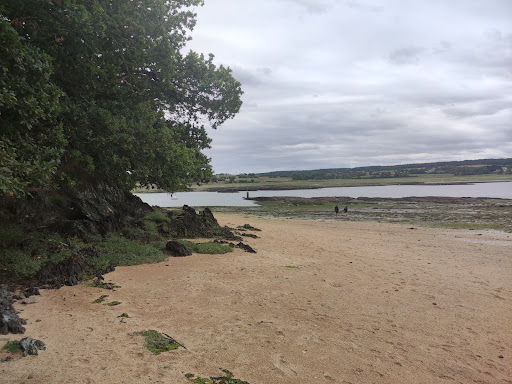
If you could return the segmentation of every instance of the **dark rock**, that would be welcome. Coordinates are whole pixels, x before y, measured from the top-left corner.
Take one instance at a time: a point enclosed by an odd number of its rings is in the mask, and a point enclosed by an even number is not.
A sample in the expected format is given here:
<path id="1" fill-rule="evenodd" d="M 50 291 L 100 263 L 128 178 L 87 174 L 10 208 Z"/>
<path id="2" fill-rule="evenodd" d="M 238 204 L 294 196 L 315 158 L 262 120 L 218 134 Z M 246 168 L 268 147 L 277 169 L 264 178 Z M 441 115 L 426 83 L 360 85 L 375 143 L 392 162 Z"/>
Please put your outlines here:
<path id="1" fill-rule="evenodd" d="M 137 217 L 142 217 L 151 211 L 151 207 L 129 192 L 124 191 L 116 187 L 105 184 L 100 184 L 95 186 L 81 191 L 75 194 L 68 205 L 67 221 L 60 220 L 56 224 L 62 232 L 64 229 L 67 233 L 82 236 L 87 236 L 91 234 L 99 234 L 103 235 L 109 232 L 121 229 L 127 225 L 125 218 L 126 216 Z"/>
<path id="2" fill-rule="evenodd" d="M 166 245 L 166 250 L 170 252 L 172 256 L 176 257 L 180 257 L 189 256 L 192 254 L 184 245 L 177 241 L 169 241 Z"/>
<path id="3" fill-rule="evenodd" d="M 42 341 L 30 338 L 24 338 L 19 341 L 19 343 L 23 352 L 23 356 L 25 357 L 28 355 L 38 355 L 38 350 L 46 350 L 46 346 L 45 345 Z"/>
<path id="4" fill-rule="evenodd" d="M 252 226 L 248 224 L 244 224 L 243 226 L 238 227 L 238 229 L 243 230 L 260 231 L 261 231 L 261 230 Z"/>
<path id="5" fill-rule="evenodd" d="M 242 236 L 247 237 L 254 238 L 256 239 L 260 237 L 254 234 L 248 233 L 242 233 Z"/>
<path id="6" fill-rule="evenodd" d="M 142 202 L 137 196 L 111 185 L 102 183 L 75 190 L 57 192 L 48 190 L 39 190 L 31 191 L 31 199 L 7 201 L 0 206 L 0 214 L 8 219 L 24 218 L 24 224 L 40 229 L 54 230 L 64 235 L 85 237 L 98 234 L 103 235 L 110 231 L 122 230 L 127 224 L 127 216 L 134 218 L 143 218 L 152 208 L 147 204 Z"/>
<path id="7" fill-rule="evenodd" d="M 0 287 L 0 333 L 5 335 L 9 333 L 17 334 L 21 334 L 25 332 L 25 328 L 22 326 L 26 324 L 26 321 L 19 318 L 17 314 L 12 305 L 13 301 L 14 301 L 11 295 L 6 286 Z"/>
<path id="8" fill-rule="evenodd" d="M 250 246 L 241 242 L 237 244 L 237 247 L 244 250 L 245 251 L 251 253 L 256 253 L 256 251 Z"/>
<path id="9" fill-rule="evenodd" d="M 40 285 L 49 288 L 59 288 L 65 285 L 70 286 L 76 285 L 82 279 L 84 275 L 99 275 L 111 272 L 116 269 L 114 265 L 110 265 L 102 270 L 98 270 L 94 265 L 94 259 L 99 257 L 99 253 L 95 247 L 88 247 L 80 250 L 78 255 L 75 255 L 58 263 L 50 262 L 43 265 L 38 272 L 36 279 Z"/>
<path id="10" fill-rule="evenodd" d="M 179 215 L 172 217 L 168 227 L 169 234 L 176 238 L 208 238 L 217 237 L 232 240 L 236 240 L 241 241 L 241 238 L 235 235 L 230 228 L 220 226 L 209 208 L 205 208 L 203 212 L 196 213 L 195 209 L 184 204 L 182 211 Z"/>
<path id="11" fill-rule="evenodd" d="M 25 296 L 28 297 L 35 295 L 40 295 L 40 291 L 39 290 L 37 287 L 30 287 L 25 290 Z"/>

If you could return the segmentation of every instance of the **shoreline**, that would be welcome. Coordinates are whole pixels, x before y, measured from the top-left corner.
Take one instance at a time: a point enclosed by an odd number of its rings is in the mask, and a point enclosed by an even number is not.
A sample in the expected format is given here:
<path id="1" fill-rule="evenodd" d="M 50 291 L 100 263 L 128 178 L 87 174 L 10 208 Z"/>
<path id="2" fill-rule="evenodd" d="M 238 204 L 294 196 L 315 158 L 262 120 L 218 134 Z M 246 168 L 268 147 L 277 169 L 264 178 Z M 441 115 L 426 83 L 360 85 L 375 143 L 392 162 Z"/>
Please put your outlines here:
<path id="1" fill-rule="evenodd" d="M 64 382 L 73 383 L 131 382 L 187 384 L 186 373 L 207 377 L 220 375 L 219 367 L 233 372 L 236 378 L 253 384 L 272 383 L 276 384 L 349 382 L 406 384 L 420 381 L 427 384 L 459 382 L 470 383 L 502 383 L 512 376 L 512 341 L 508 319 L 512 309 L 512 258 L 512 235 L 487 231 L 445 230 L 386 223 L 345 221 L 316 221 L 260 218 L 242 215 L 215 213 L 218 223 L 232 227 L 248 223 L 261 230 L 256 238 L 244 239 L 259 253 L 250 255 L 239 250 L 223 255 L 194 255 L 183 258 L 171 258 L 161 263 L 118 268 L 104 279 L 121 286 L 112 292 L 83 285 L 43 291 L 34 304 L 15 306 L 28 321 L 26 336 L 41 339 L 48 347 L 38 355 L 0 364 L 0 373 L 7 384 L 25 381 L 30 374 L 30 383 Z M 133 333 L 152 328 L 172 336 L 186 347 L 155 356 L 145 349 L 142 340 Z M 120 305 L 111 307 L 91 302 L 103 294 L 109 294 L 107 301 L 119 301 Z M 120 313 L 127 313 L 130 318 L 119 318 Z M 11 339 L 19 339 L 19 335 L 7 335 Z"/>

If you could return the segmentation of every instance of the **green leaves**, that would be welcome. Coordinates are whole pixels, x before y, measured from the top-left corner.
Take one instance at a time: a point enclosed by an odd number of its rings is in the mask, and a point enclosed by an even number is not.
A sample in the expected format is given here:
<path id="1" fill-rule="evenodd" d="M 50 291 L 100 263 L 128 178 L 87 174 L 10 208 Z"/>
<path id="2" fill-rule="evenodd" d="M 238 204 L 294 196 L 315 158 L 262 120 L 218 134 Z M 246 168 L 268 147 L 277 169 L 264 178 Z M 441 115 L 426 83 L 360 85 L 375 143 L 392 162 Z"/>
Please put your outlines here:
<path id="1" fill-rule="evenodd" d="M 6 132 L 4 142 L 0 149 L 6 165 L 4 191 L 22 191 L 35 185 L 37 180 L 57 181 L 73 185 L 95 179 L 112 182 L 129 190 L 137 182 L 156 185 L 163 189 L 174 190 L 186 189 L 192 182 L 208 181 L 212 173 L 208 158 L 200 151 L 209 147 L 210 141 L 202 124 L 206 119 L 214 129 L 234 116 L 240 108 L 241 85 L 232 77 L 230 68 L 214 66 L 212 54 L 207 57 L 192 52 L 182 55 L 190 31 L 195 25 L 194 7 L 202 5 L 201 0 L 180 0 L 171 2 L 160 0 L 115 1 L 99 0 L 84 2 L 75 0 L 23 1 L 7 0 L 2 12 L 11 23 L 2 20 L 2 34 L 11 34 L 4 40 L 17 42 L 15 48 L 2 44 L 2 49 L 10 61 L 2 64 L 0 70 L 10 75 L 15 67 L 18 73 L 6 79 L 0 98 L 1 117 L 12 122 L 12 129 Z M 23 132 L 23 140 L 16 136 L 15 132 Z M 22 158 L 21 153 L 30 155 Z"/>
<path id="2" fill-rule="evenodd" d="M 50 57 L 35 47 L 27 44 L 5 20 L 0 20 L 0 94 L 0 124 L 2 128 L 0 132 L 0 190 L 5 195 L 24 196 L 31 187 L 50 185 L 59 164 L 65 142 L 61 126 L 56 118 L 60 109 L 58 101 L 62 91 L 48 80 L 52 70 Z"/>

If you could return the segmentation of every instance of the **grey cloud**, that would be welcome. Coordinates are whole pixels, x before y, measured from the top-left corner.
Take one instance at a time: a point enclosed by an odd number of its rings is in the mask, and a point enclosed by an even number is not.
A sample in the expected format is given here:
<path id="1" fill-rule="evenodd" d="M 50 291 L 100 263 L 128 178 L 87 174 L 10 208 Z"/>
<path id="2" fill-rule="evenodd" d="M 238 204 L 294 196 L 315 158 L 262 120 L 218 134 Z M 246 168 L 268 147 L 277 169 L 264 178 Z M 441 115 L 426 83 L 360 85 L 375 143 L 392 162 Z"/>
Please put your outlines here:
<path id="1" fill-rule="evenodd" d="M 307 12 L 313 14 L 325 13 L 333 6 L 334 2 L 333 0 L 283 0 L 283 1 L 294 4 L 294 5 L 298 5 L 306 9 Z"/>
<path id="2" fill-rule="evenodd" d="M 394 51 L 389 55 L 389 59 L 392 63 L 400 65 L 417 64 L 419 60 L 420 56 L 424 49 L 420 47 L 408 47 L 404 48 L 398 49 Z"/>
<path id="3" fill-rule="evenodd" d="M 249 11 L 245 12 L 236 0 L 214 0 L 206 3 L 209 30 L 201 31 L 197 45 L 215 53 L 217 60 L 233 69 L 234 76 L 242 83 L 244 104 L 238 115 L 211 134 L 213 148 L 207 152 L 216 172 L 257 172 L 288 169 L 306 169 L 467 159 L 489 157 L 508 157 L 512 151 L 512 50 L 511 2 L 496 0 L 488 2 L 464 0 L 426 2 L 418 0 L 372 1 L 261 0 L 250 2 Z M 199 10 L 198 27 L 204 21 Z"/>
<path id="4" fill-rule="evenodd" d="M 254 70 L 249 69 L 239 66 L 233 66 L 232 69 L 234 77 L 245 86 L 259 86 L 269 81 L 272 74 L 272 70 L 266 67 L 262 68 L 257 68 Z"/>
<path id="5" fill-rule="evenodd" d="M 349 7 L 364 11 L 376 12 L 380 12 L 384 10 L 385 8 L 383 5 L 376 2 L 357 0 L 344 0 L 343 3 Z"/>
<path id="6" fill-rule="evenodd" d="M 449 41 L 443 40 L 441 41 L 440 41 L 438 46 L 434 47 L 433 52 L 435 54 L 444 54 L 451 51 L 453 47 L 453 44 Z"/>
<path id="7" fill-rule="evenodd" d="M 443 109 L 444 113 L 451 116 L 459 118 L 465 118 L 474 116 L 489 115 L 493 115 L 499 112 L 504 110 L 508 110 L 512 111 L 512 100 L 491 100 L 478 103 L 461 104 Z"/>

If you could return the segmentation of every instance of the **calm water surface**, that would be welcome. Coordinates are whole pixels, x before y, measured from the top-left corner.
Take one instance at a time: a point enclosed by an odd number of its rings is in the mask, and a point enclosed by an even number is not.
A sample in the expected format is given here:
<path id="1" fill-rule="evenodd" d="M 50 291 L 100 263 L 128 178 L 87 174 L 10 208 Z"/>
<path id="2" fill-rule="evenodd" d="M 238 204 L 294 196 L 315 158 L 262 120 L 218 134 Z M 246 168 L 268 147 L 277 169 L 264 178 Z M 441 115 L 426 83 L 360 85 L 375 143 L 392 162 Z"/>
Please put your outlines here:
<path id="1" fill-rule="evenodd" d="M 249 191 L 250 197 L 292 196 L 297 197 L 328 197 L 343 196 L 355 198 L 360 197 L 377 197 L 390 198 L 435 196 L 444 197 L 483 197 L 512 199 L 512 182 L 495 182 L 493 183 L 482 183 L 458 185 L 401 185 L 327 188 L 300 190 L 272 191 L 274 190 Z M 193 207 L 204 206 L 256 206 L 256 202 L 245 199 L 247 192 L 243 191 L 234 193 L 204 192 L 184 192 L 174 193 L 173 198 L 167 193 L 157 193 L 137 194 L 145 203 L 162 207 L 180 207 L 186 204 Z"/>

